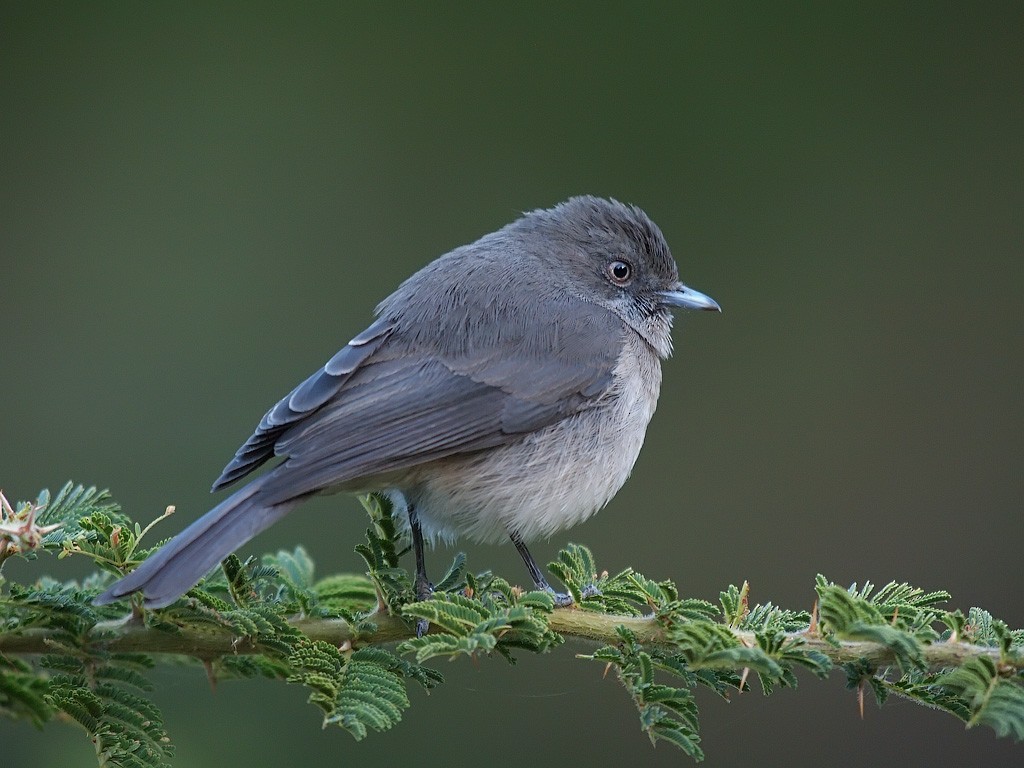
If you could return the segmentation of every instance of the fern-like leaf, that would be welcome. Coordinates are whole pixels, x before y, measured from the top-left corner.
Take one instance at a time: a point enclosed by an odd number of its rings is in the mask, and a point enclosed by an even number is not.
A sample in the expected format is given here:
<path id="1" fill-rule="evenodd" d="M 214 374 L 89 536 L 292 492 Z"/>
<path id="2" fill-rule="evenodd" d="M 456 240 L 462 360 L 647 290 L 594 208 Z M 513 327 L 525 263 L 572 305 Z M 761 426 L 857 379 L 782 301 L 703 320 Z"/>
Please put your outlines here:
<path id="1" fill-rule="evenodd" d="M 49 687 L 47 681 L 36 673 L 30 665 L 17 659 L 10 658 L 0 655 L 0 714 L 13 719 L 25 719 L 39 728 L 53 716 L 54 711 L 51 705 L 47 703 L 46 697 Z"/>
<path id="2" fill-rule="evenodd" d="M 939 679 L 938 684 L 964 701 L 970 713 L 967 723 L 969 727 L 976 725 L 986 725 L 993 728 L 1000 737 L 1010 736 L 1018 741 L 1024 740 L 1024 686 L 1001 677 L 994 662 L 986 657 L 978 657 L 968 661 Z"/>

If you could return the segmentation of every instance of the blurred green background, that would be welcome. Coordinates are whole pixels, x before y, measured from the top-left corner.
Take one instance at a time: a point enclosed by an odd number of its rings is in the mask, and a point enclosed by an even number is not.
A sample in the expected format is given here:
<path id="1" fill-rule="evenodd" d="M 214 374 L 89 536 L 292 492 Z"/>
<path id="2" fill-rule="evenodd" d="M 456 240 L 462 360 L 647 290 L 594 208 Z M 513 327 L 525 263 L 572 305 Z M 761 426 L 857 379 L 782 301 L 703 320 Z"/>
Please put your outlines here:
<path id="1" fill-rule="evenodd" d="M 4 3 L 0 10 L 0 361 L 0 484 L 11 499 L 72 479 L 108 487 L 137 520 L 178 505 L 167 535 L 209 508 L 208 486 L 266 409 L 369 322 L 374 305 L 415 268 L 529 210 L 584 191 L 636 202 L 661 224 L 688 283 L 720 300 L 724 314 L 681 317 L 657 415 L 632 479 L 602 515 L 533 551 L 546 562 L 567 539 L 588 543 L 610 571 L 631 565 L 709 600 L 728 584 L 750 580 L 754 599 L 810 608 L 816 571 L 840 582 L 901 580 L 953 592 L 955 606 L 983 605 L 1015 626 L 1024 625 L 1021 588 L 1024 326 L 1024 15 L 1019 4 L 717 4 L 446 6 L 269 5 Z M 546 658 L 442 664 L 450 682 L 428 698 L 414 690 L 412 708 L 398 729 L 357 744 L 341 731 L 323 731 L 302 690 L 258 682 L 223 683 L 212 694 L 201 670 L 164 668 L 156 695 L 177 745 L 177 766 L 350 765 L 686 764 L 670 746 L 648 747 L 625 692 L 568 646 Z M 800 690 L 723 701 L 701 694 L 707 765 L 1020 765 L 1023 748 L 904 702 L 867 710 L 864 721 L 838 673 L 827 683 L 804 677 Z M 365 525 L 356 500 L 338 496 L 309 506 L 256 540 L 247 553 L 305 544 L 323 573 L 360 567 L 352 549 Z M 92 746 L 72 727 L 27 728 L 0 721 L 4 766 L 90 765 Z M 512 547 L 467 547 L 471 565 L 526 578 Z M 68 575 L 71 564 L 10 565 L 13 577 L 30 578 L 39 568 Z M 436 572 L 453 554 L 444 549 L 429 558 Z"/>

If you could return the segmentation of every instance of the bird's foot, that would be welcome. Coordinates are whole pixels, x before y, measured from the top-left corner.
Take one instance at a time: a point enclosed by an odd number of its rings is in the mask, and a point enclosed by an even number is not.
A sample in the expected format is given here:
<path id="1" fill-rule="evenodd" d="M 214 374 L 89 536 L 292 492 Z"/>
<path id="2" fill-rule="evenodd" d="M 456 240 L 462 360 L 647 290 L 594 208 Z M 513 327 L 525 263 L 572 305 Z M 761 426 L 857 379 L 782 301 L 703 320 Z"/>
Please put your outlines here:
<path id="1" fill-rule="evenodd" d="M 573 605 L 575 601 L 572 595 L 568 593 L 561 593 L 556 591 L 545 583 L 544 588 L 552 597 L 554 601 L 555 607 L 562 608 L 568 607 Z M 596 585 L 590 584 L 581 589 L 581 599 L 586 599 L 601 594 L 600 590 Z"/>
<path id="2" fill-rule="evenodd" d="M 555 607 L 564 608 L 572 606 L 575 602 L 575 601 L 572 595 L 568 593 L 561 593 L 556 591 L 552 588 L 548 587 L 546 591 L 552 596 Z"/>
<path id="3" fill-rule="evenodd" d="M 418 575 L 415 581 L 415 588 L 416 598 L 418 602 L 430 600 L 434 593 L 434 588 L 431 582 L 427 579 L 425 573 L 422 576 Z M 427 633 L 429 629 L 429 622 L 425 619 L 419 619 L 416 624 L 416 633 L 417 637 L 421 637 Z"/>
<path id="4" fill-rule="evenodd" d="M 599 596 L 602 594 L 600 589 L 596 585 L 592 584 L 587 584 L 583 589 L 581 593 L 581 598 L 586 599 L 590 597 Z"/>

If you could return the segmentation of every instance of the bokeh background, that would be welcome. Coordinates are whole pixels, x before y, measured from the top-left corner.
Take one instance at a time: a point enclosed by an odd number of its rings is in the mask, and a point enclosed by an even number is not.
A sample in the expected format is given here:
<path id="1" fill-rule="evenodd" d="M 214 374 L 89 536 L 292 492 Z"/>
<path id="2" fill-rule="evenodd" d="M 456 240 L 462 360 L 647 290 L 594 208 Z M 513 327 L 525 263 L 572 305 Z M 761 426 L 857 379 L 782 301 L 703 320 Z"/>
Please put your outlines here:
<path id="1" fill-rule="evenodd" d="M 632 480 L 601 515 L 533 551 L 546 562 L 567 539 L 590 544 L 608 570 L 631 565 L 708 599 L 746 578 L 756 599 L 810 608 L 817 571 L 843 583 L 897 579 L 953 592 L 955 606 L 982 605 L 1016 626 L 1024 625 L 1021 589 L 1024 326 L 1024 19 L 1019 3 L 836 4 L 464 5 L 398 9 L 371 4 L 270 5 L 5 3 L 0 8 L 0 484 L 11 498 L 27 498 L 70 479 L 110 487 L 129 513 L 143 521 L 176 504 L 170 534 L 211 506 L 207 487 L 265 410 L 369 321 L 374 305 L 419 265 L 530 210 L 585 191 L 639 203 L 662 226 L 688 283 L 720 300 L 724 314 L 681 317 L 657 415 Z M 357 744 L 341 731 L 323 731 L 302 690 L 262 682 L 223 683 L 213 693 L 199 669 L 163 669 L 156 695 L 177 745 L 178 766 L 355 765 L 686 764 L 670 746 L 648 747 L 626 694 L 568 647 L 546 657 L 442 664 L 449 683 L 428 697 L 413 691 L 413 706 L 398 729 Z M 828 683 L 805 677 L 799 690 L 725 701 L 700 693 L 707 765 L 1020 765 L 1024 748 L 905 702 L 868 708 L 863 721 L 838 672 Z M 355 568 L 364 519 L 355 499 L 320 500 L 258 538 L 247 553 L 305 544 L 324 573 Z M 54 725 L 40 732 L 2 722 L 3 765 L 90 765 L 93 749 L 75 728 Z M 512 547 L 467 547 L 472 565 L 526 578 Z M 68 575 L 71 564 L 44 560 L 33 567 Z M 444 549 L 430 558 L 438 570 L 453 553 Z"/>

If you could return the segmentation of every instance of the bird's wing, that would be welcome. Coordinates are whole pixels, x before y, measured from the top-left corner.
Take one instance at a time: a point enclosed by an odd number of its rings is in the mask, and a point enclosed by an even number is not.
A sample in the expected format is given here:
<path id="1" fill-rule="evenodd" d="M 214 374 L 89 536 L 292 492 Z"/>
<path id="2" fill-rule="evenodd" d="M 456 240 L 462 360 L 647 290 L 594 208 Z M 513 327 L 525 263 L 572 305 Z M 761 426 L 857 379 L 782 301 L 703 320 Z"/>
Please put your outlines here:
<path id="1" fill-rule="evenodd" d="M 393 325 L 379 318 L 365 330 L 356 336 L 321 368 L 285 396 L 264 415 L 255 431 L 239 449 L 214 483 L 211 490 L 216 491 L 249 474 L 275 455 L 275 445 L 283 432 L 321 407 L 337 394 L 357 369 L 379 349 L 393 330 Z"/>
<path id="2" fill-rule="evenodd" d="M 233 480 L 269 458 L 268 451 L 287 457 L 264 491 L 272 503 L 449 456 L 509 443 L 588 407 L 610 389 L 625 326 L 613 313 L 582 301 L 565 320 L 531 336 L 530 343 L 503 344 L 441 353 L 409 347 L 389 323 L 381 320 L 356 339 L 370 338 L 353 349 L 351 344 L 332 359 L 347 358 L 343 366 L 325 367 L 272 409 L 223 475 Z"/>

